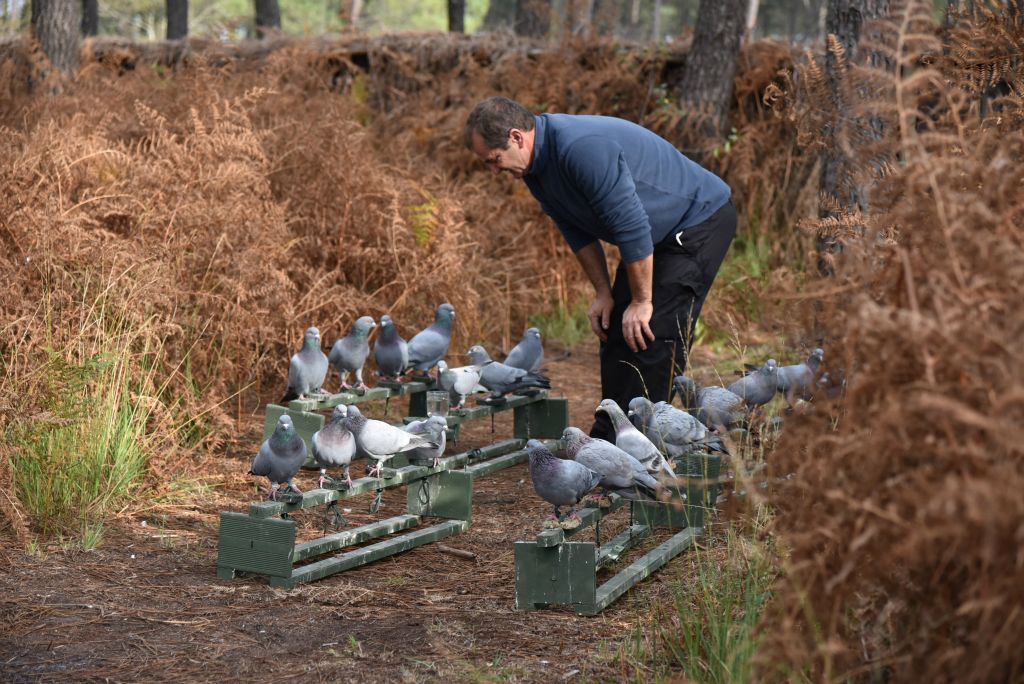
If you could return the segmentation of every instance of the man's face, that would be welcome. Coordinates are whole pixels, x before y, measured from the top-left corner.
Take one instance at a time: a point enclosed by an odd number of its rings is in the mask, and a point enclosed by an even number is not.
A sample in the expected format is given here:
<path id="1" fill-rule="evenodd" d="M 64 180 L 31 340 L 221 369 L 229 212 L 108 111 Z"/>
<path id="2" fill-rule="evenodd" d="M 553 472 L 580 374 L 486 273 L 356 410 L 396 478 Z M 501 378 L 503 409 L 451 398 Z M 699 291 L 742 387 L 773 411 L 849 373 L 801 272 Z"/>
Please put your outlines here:
<path id="1" fill-rule="evenodd" d="M 509 134 L 507 149 L 493 149 L 487 147 L 479 132 L 474 130 L 472 135 L 473 145 L 473 152 L 496 174 L 505 171 L 518 178 L 522 178 L 528 169 L 530 164 L 531 151 L 528 147 L 524 133 L 518 129 L 512 129 Z"/>

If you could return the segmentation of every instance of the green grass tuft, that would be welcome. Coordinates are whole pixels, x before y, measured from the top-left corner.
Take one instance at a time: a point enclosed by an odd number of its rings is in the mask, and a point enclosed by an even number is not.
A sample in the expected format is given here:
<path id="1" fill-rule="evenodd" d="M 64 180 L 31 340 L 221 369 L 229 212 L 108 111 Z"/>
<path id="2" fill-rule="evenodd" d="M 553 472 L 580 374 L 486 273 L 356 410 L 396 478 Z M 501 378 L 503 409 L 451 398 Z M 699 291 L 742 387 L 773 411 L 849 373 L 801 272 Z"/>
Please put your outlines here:
<path id="1" fill-rule="evenodd" d="M 530 326 L 537 327 L 545 339 L 558 341 L 567 348 L 571 348 L 577 345 L 593 333 L 590 326 L 588 315 L 589 303 L 583 299 L 573 304 L 559 304 L 552 310 L 546 313 L 530 316 L 529 320 Z"/>

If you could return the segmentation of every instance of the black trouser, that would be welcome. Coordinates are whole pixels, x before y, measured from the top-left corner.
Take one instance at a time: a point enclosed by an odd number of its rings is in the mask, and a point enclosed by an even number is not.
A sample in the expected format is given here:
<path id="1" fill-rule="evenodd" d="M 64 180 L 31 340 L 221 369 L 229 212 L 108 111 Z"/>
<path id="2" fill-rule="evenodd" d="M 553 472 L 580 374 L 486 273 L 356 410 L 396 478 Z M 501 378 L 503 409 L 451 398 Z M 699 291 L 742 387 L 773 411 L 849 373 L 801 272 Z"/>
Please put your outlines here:
<path id="1" fill-rule="evenodd" d="M 630 400 L 644 395 L 654 402 L 669 400 L 674 375 L 683 374 L 697 319 L 704 301 L 736 232 L 737 215 L 731 200 L 703 223 L 669 235 L 663 242 L 655 246 L 652 279 L 653 314 L 649 325 L 656 338 L 647 342 L 647 349 L 634 353 L 629 348 L 622 333 L 622 316 L 632 297 L 625 265 L 620 263 L 615 275 L 612 293 L 614 304 L 608 331 L 608 341 L 600 345 L 602 397 L 613 399 L 626 411 Z M 597 413 L 589 435 L 614 441 L 614 431 L 605 413 Z"/>

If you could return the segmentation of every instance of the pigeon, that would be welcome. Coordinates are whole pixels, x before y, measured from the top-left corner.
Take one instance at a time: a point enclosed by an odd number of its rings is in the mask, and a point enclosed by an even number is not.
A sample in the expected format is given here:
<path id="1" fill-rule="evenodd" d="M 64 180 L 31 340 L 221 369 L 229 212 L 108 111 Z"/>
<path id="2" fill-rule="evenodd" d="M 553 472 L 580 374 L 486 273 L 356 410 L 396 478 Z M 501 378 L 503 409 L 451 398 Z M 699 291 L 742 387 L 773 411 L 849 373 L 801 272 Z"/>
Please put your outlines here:
<path id="1" fill-rule="evenodd" d="M 464 405 L 466 396 L 476 391 L 480 388 L 482 370 L 490 361 L 483 364 L 477 364 L 453 368 L 449 368 L 444 361 L 439 361 L 437 365 L 439 371 L 438 378 L 438 385 L 440 389 L 448 391 L 452 399 L 453 408 L 459 409 Z"/>
<path id="2" fill-rule="evenodd" d="M 354 373 L 357 385 L 353 386 L 357 389 L 367 389 L 362 377 L 362 371 L 369 353 L 368 336 L 376 324 L 371 316 L 363 316 L 356 320 L 348 334 L 335 342 L 328 356 L 329 363 L 339 371 L 341 391 L 351 387 L 347 382 L 348 373 Z"/>
<path id="3" fill-rule="evenodd" d="M 398 453 L 422 447 L 437 448 L 437 444 L 422 436 L 410 434 L 402 429 L 378 420 L 365 418 L 355 405 L 347 407 L 346 425 L 355 437 L 358 448 L 362 449 L 368 456 L 377 462 L 370 471 L 371 475 L 380 475 L 384 463 Z"/>
<path id="4" fill-rule="evenodd" d="M 328 360 L 320 348 L 320 333 L 317 327 L 310 327 L 305 331 L 303 348 L 291 357 L 288 374 L 288 385 L 282 403 L 295 399 L 304 399 L 306 394 L 320 390 L 326 378 L 328 367 Z"/>
<path id="5" fill-rule="evenodd" d="M 382 379 L 396 379 L 408 367 L 408 344 L 398 333 L 395 324 L 389 315 L 381 316 L 380 331 L 374 345 L 374 357 L 378 370 L 378 376 Z"/>
<path id="6" fill-rule="evenodd" d="M 290 415 L 283 414 L 279 419 L 272 436 L 263 442 L 250 468 L 250 474 L 267 477 L 271 484 L 270 499 L 275 500 L 281 484 L 285 483 L 296 492 L 301 491 L 295 483 L 294 478 L 306 459 L 306 445 L 295 429 Z"/>
<path id="7" fill-rule="evenodd" d="M 815 381 L 817 373 L 823 360 L 824 352 L 821 348 L 817 348 L 811 353 L 806 362 L 793 365 L 784 366 L 777 369 L 777 389 L 786 399 L 787 403 L 791 406 L 798 400 L 809 400 L 815 388 Z"/>
<path id="8" fill-rule="evenodd" d="M 600 483 L 601 475 L 577 461 L 557 458 L 540 440 L 532 439 L 527 442 L 526 450 L 529 456 L 529 470 L 534 489 L 540 498 L 553 505 L 554 512 L 550 519 L 557 523 L 560 518 L 560 507 L 570 506 L 569 520 L 579 520 L 576 510 L 579 501 Z"/>
<path id="9" fill-rule="evenodd" d="M 589 437 L 578 428 L 568 427 L 563 432 L 562 438 L 566 446 L 566 453 L 569 458 L 598 473 L 601 477 L 599 484 L 603 489 L 617 492 L 628 498 L 655 497 L 658 483 L 642 464 L 635 458 L 616 446 L 604 440 Z"/>
<path id="10" fill-rule="evenodd" d="M 509 353 L 504 361 L 506 365 L 532 372 L 539 371 L 543 359 L 544 353 L 539 329 L 532 327 L 527 329 L 521 340 Z"/>
<path id="11" fill-rule="evenodd" d="M 768 403 L 774 396 L 778 386 L 777 363 L 774 359 L 768 359 L 762 368 L 743 377 L 730 385 L 727 389 L 743 399 L 749 409 Z"/>
<path id="12" fill-rule="evenodd" d="M 673 386 L 681 398 L 683 407 L 708 428 L 729 430 L 743 421 L 746 414 L 745 403 L 741 397 L 721 386 L 711 386 L 701 387 L 693 380 L 684 375 L 674 377 Z"/>
<path id="13" fill-rule="evenodd" d="M 657 446 L 674 459 L 682 457 L 696 449 L 704 447 L 714 451 L 729 453 L 721 439 L 693 416 L 665 402 L 653 403 L 645 397 L 635 397 L 629 403 L 630 415 L 639 429 Z"/>
<path id="14" fill-rule="evenodd" d="M 434 321 L 429 327 L 415 335 L 408 343 L 408 356 L 407 367 L 426 373 L 445 357 L 450 343 L 455 312 L 454 308 L 451 304 L 443 303 L 438 307 Z"/>
<path id="15" fill-rule="evenodd" d="M 311 439 L 312 445 L 313 457 L 320 467 L 319 487 L 323 487 L 326 477 L 326 469 L 331 466 L 342 466 L 346 482 L 351 488 L 352 484 L 349 470 L 350 464 L 356 452 L 356 439 L 346 426 L 345 421 L 348 410 L 345 405 L 337 405 L 334 410 L 330 419 L 325 426 L 313 434 Z"/>
<path id="16" fill-rule="evenodd" d="M 446 443 L 447 420 L 442 416 L 431 416 L 427 419 L 414 421 L 405 426 L 405 431 L 411 434 L 424 436 L 437 446 L 421 447 L 406 452 L 410 463 L 417 465 L 429 465 L 436 468 L 440 465 L 440 461 L 445 449 Z"/>
<path id="17" fill-rule="evenodd" d="M 512 367 L 500 362 L 493 362 L 484 348 L 477 344 L 467 352 L 473 364 L 484 366 L 481 373 L 480 384 L 491 391 L 491 398 L 499 398 L 505 394 L 514 391 L 533 387 L 546 389 L 550 389 L 550 381 L 542 374 Z"/>
<path id="18" fill-rule="evenodd" d="M 672 468 L 659 449 L 649 438 L 634 426 L 618 404 L 613 399 L 603 399 L 596 410 L 606 412 L 616 431 L 615 445 L 628 453 L 641 462 L 649 472 L 654 473 L 663 472 L 674 479 L 675 474 Z"/>

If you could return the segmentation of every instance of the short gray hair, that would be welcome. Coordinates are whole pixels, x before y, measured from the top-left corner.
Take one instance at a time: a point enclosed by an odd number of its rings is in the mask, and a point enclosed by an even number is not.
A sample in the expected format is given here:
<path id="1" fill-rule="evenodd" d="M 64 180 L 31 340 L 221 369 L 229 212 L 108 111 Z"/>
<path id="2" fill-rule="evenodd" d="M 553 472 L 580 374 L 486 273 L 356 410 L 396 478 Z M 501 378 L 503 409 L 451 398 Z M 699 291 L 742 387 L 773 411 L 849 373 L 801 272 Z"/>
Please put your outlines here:
<path id="1" fill-rule="evenodd" d="M 509 132 L 514 128 L 529 131 L 535 129 L 534 115 L 519 103 L 505 97 L 495 96 L 479 102 L 467 118 L 464 133 L 464 144 L 468 149 L 473 149 L 473 130 L 478 131 L 487 149 L 507 149 Z"/>

